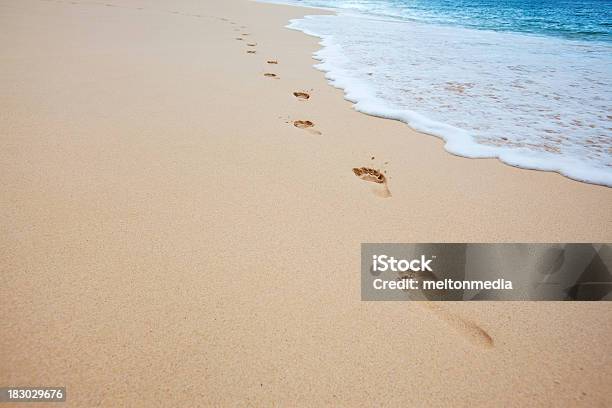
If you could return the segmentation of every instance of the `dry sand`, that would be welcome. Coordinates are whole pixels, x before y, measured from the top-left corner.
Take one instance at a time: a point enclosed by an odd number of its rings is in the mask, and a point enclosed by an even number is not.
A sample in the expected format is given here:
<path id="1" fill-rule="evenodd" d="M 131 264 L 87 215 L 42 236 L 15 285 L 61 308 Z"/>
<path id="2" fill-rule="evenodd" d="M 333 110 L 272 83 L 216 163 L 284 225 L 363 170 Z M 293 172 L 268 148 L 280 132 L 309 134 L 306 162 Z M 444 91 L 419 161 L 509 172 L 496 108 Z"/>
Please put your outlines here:
<path id="1" fill-rule="evenodd" d="M 119 0 L 93 1 L 4 0 L 0 4 L 0 140 L 0 385 L 67 386 L 69 406 L 204 406 L 209 405 L 354 406 L 389 405 L 412 406 L 612 406 L 612 309 L 609 303 L 445 303 L 430 307 L 412 302 L 360 302 L 359 249 L 360 242 L 612 242 L 612 189 L 574 182 L 555 174 L 515 169 L 493 160 L 471 160 L 446 154 L 439 139 L 414 132 L 403 124 L 358 114 L 312 65 L 317 39 L 283 28 L 288 19 L 305 14 L 304 9 L 234 0 L 204 1 Z M 383 185 L 361 180 L 351 170 L 364 165 L 385 171 L 391 196 L 384 198 Z M 294 91 L 309 93 L 309 100 L 298 100 Z M 311 121 L 313 126 L 294 127 L 296 120 Z"/>

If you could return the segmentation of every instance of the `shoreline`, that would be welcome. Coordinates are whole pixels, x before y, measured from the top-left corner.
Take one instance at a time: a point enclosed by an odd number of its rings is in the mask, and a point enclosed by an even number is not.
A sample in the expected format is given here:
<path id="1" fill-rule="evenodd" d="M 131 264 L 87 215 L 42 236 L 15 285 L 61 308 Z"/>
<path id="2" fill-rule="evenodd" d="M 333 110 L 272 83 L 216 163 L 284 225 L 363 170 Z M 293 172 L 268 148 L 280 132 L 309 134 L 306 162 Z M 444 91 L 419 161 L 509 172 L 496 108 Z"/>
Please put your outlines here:
<path id="1" fill-rule="evenodd" d="M 313 66 L 317 40 L 283 26 L 306 9 L 240 0 L 215 1 L 109 0 L 105 2 L 10 0 L 0 11 L 7 35 L 0 39 L 1 75 L 8 87 L 0 98 L 5 114 L 0 120 L 3 148 L 0 152 L 0 213 L 2 218 L 0 306 L 6 327 L 0 339 L 0 367 L 0 384 L 66 386 L 70 406 L 156 406 L 170 399 L 175 406 L 245 404 L 303 406 L 441 405 L 502 406 L 551 405 L 604 406 L 612 403 L 608 385 L 612 377 L 612 311 L 606 302 L 448 302 L 443 304 L 360 301 L 359 252 L 361 242 L 612 242 L 612 190 L 573 181 L 556 174 L 511 168 L 494 159 L 469 160 L 446 153 L 441 140 L 415 132 L 404 124 L 361 114 Z"/>
<path id="2" fill-rule="evenodd" d="M 331 42 L 333 36 L 313 31 L 307 23 L 309 17 L 316 19 L 317 15 L 306 16 L 292 20 L 284 27 L 295 30 L 316 38 L 320 47 L 313 55 L 317 62 L 314 67 L 323 72 L 330 85 L 343 91 L 344 99 L 352 103 L 353 109 L 370 116 L 402 122 L 416 132 L 441 139 L 444 143 L 444 149 L 450 154 L 469 159 L 496 159 L 506 165 L 521 169 L 556 173 L 573 181 L 605 187 L 612 187 L 612 174 L 600 168 L 593 167 L 592 163 L 584 163 L 571 156 L 556 154 L 550 152 L 529 150 L 523 151 L 501 145 L 477 143 L 472 132 L 454 126 L 444 121 L 440 121 L 408 109 L 398 109 L 387 103 L 384 99 L 374 95 L 378 92 L 364 79 L 353 76 L 335 63 L 332 48 L 338 48 L 337 42 Z M 327 8 L 320 8 L 320 10 L 330 12 L 340 21 L 338 11 Z M 548 38 L 537 36 L 541 41 Z M 501 35 L 496 32 L 490 31 L 496 35 Z M 568 128 L 567 133 L 572 133 Z M 533 143 L 538 143 L 537 138 Z M 513 35 L 525 35 L 513 33 Z M 592 139 L 587 142 L 593 143 Z"/>

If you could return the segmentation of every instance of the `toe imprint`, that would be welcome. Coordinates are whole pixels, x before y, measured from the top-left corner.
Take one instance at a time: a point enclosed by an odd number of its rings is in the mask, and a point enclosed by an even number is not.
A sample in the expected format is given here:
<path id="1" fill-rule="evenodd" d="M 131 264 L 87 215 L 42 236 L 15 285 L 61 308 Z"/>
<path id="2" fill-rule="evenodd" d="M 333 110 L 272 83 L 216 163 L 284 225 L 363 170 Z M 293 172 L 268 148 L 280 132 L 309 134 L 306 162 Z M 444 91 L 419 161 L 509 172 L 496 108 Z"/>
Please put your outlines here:
<path id="1" fill-rule="evenodd" d="M 270 64 L 278 64 L 278 61 L 276 60 L 268 60 L 267 63 Z"/>
<path id="2" fill-rule="evenodd" d="M 276 77 L 277 77 L 277 75 L 273 73 L 264 73 L 264 76 L 273 78 Z"/>

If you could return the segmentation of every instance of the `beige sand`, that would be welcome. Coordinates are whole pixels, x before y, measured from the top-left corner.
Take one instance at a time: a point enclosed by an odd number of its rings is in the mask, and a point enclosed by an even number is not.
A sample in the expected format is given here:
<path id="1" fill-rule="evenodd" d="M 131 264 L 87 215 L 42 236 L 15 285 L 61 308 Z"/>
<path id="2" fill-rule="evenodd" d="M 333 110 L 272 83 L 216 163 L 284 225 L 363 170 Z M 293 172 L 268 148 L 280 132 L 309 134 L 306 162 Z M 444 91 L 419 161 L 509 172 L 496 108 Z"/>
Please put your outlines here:
<path id="1" fill-rule="evenodd" d="M 439 139 L 411 131 L 406 125 L 358 114 L 312 65 L 316 39 L 282 28 L 290 18 L 305 14 L 304 9 L 254 3 L 241 0 L 197 1 L 125 0 L 81 1 L 5 0 L 0 3 L 0 140 L 0 385 L 67 385 L 69 406 L 203 406 L 207 405 L 300 406 L 442 405 L 465 406 L 612 406 L 612 309 L 609 303 L 448 303 L 431 306 L 414 303 L 368 303 L 359 301 L 359 246 L 360 242 L 499 241 L 612 241 L 612 189 L 567 180 L 559 175 L 511 168 L 493 160 L 470 160 L 446 154 Z M 384 184 L 360 180 L 351 169 L 364 166 L 385 170 L 391 197 L 380 194 Z M 314 122 L 302 129 L 292 125 L 297 120 Z M 309 93 L 309 100 L 295 98 L 295 91 Z"/>

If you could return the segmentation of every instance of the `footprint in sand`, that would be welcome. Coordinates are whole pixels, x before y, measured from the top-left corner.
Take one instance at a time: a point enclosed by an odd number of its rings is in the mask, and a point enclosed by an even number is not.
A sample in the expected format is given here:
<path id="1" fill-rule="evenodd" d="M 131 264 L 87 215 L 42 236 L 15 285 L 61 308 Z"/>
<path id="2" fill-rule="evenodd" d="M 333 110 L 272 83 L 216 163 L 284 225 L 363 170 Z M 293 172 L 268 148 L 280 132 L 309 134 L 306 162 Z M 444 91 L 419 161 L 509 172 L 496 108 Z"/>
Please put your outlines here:
<path id="1" fill-rule="evenodd" d="M 473 345 L 485 348 L 490 348 L 494 347 L 494 341 L 489 333 L 472 320 L 465 318 L 434 301 L 429 300 L 424 291 L 408 291 L 411 299 L 416 301 L 414 303 L 423 308 L 444 323 L 467 341 Z M 428 281 L 439 279 L 431 272 L 410 272 L 399 274 L 398 280 L 410 279 L 419 282 Z"/>
<path id="2" fill-rule="evenodd" d="M 378 170 L 372 168 L 366 167 L 362 167 L 358 168 L 353 168 L 352 170 L 354 174 L 362 180 L 379 184 L 381 188 L 374 190 L 375 194 L 381 197 L 386 198 L 391 197 L 391 193 L 388 187 L 388 183 L 387 178 L 383 173 Z"/>
<path id="3" fill-rule="evenodd" d="M 246 45 L 250 47 L 254 47 L 258 44 L 256 43 L 247 43 Z"/>
<path id="4" fill-rule="evenodd" d="M 267 63 L 270 64 L 278 64 L 278 61 L 276 60 L 268 60 Z"/>
<path id="5" fill-rule="evenodd" d="M 443 307 L 433 303 L 434 302 L 416 302 L 421 306 L 423 306 L 432 312 L 437 317 L 459 333 L 463 337 L 469 342 L 477 346 L 485 348 L 494 348 L 494 340 L 485 330 L 475 323 L 449 311 Z"/>
<path id="6" fill-rule="evenodd" d="M 278 78 L 278 76 L 276 74 L 272 73 L 264 73 L 265 78 L 266 77 L 279 79 Z"/>
<path id="7" fill-rule="evenodd" d="M 310 133 L 312 134 L 321 135 L 321 132 L 317 130 L 313 129 L 314 125 L 313 121 L 307 120 L 296 120 L 293 122 L 293 126 L 297 128 L 306 130 Z"/>
<path id="8" fill-rule="evenodd" d="M 242 41 L 243 41 L 243 38 L 239 37 L 238 37 L 236 38 L 235 39 L 235 40 Z"/>
<path id="9" fill-rule="evenodd" d="M 293 95 L 300 100 L 308 100 L 310 97 L 309 93 L 298 91 L 295 92 L 293 92 Z"/>
<path id="10" fill-rule="evenodd" d="M 256 51 L 254 50 L 247 50 L 247 52 L 246 50 L 247 54 L 256 54 Z"/>
<path id="11" fill-rule="evenodd" d="M 386 183 L 386 176 L 378 170 L 372 168 L 364 167 L 354 168 L 353 169 L 354 174 L 363 180 L 373 182 L 380 184 Z"/>
<path id="12" fill-rule="evenodd" d="M 310 128 L 314 126 L 314 123 L 308 120 L 297 120 L 293 122 L 294 126 L 301 129 L 305 129 Z"/>

